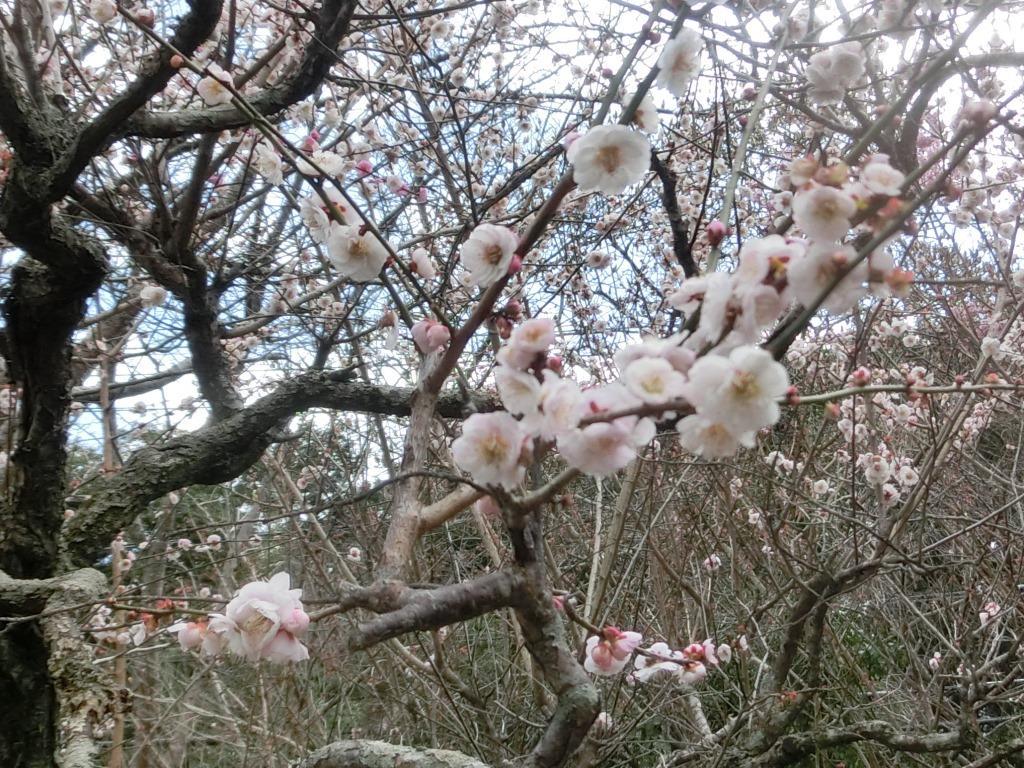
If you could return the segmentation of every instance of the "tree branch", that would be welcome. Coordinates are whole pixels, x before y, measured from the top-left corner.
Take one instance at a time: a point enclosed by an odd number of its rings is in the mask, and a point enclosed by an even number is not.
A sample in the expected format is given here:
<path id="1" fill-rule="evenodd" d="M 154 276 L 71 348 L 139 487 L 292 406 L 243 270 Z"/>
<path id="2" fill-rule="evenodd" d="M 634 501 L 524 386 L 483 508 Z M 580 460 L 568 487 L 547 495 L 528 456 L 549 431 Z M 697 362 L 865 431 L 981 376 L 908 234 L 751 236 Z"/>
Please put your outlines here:
<path id="1" fill-rule="evenodd" d="M 117 138 L 117 129 L 154 96 L 162 91 L 179 70 L 171 66 L 170 61 L 176 50 L 190 56 L 200 44 L 209 37 L 220 17 L 223 0 L 188 0 L 191 10 L 181 21 L 171 42 L 173 49 L 161 46 L 141 63 L 138 76 L 123 94 L 114 99 L 91 123 L 82 130 L 59 170 L 52 178 L 49 194 L 50 201 L 55 201 L 65 194 L 91 159 Z"/>
<path id="2" fill-rule="evenodd" d="M 349 643 L 352 648 L 360 650 L 411 631 L 436 629 L 485 614 L 515 604 L 522 582 L 522 578 L 512 572 L 500 571 L 485 575 L 473 580 L 429 590 L 412 591 L 401 608 L 359 625 L 358 632 Z"/>
<path id="3" fill-rule="evenodd" d="M 347 32 L 356 3 L 352 0 L 324 0 L 316 20 L 315 27 L 301 63 L 296 73 L 284 83 L 263 90 L 246 98 L 247 105 L 260 115 L 267 116 L 275 114 L 310 96 L 326 76 L 335 60 L 337 46 Z M 249 113 L 234 107 L 198 110 L 150 112 L 138 114 L 126 124 L 125 135 L 159 138 L 173 138 L 191 134 L 213 132 L 247 126 L 253 123 Z"/>
<path id="4" fill-rule="evenodd" d="M 193 484 L 216 484 L 233 479 L 250 467 L 273 441 L 280 437 L 280 431 L 292 416 L 308 409 L 319 408 L 400 416 L 409 415 L 413 391 L 407 388 L 381 387 L 349 381 L 350 371 L 326 372 L 315 371 L 298 376 L 283 383 L 274 391 L 241 411 L 189 434 L 141 449 L 132 456 L 117 475 L 98 479 L 95 486 L 84 485 L 79 491 L 90 496 L 82 510 L 64 526 L 62 547 L 66 556 L 75 563 L 90 565 L 103 553 L 114 536 L 143 511 L 148 503 L 176 489 Z M 451 393 L 439 399 L 438 414 L 450 417 L 462 416 L 467 403 L 459 394 Z"/>
<path id="5" fill-rule="evenodd" d="M 320 749 L 298 762 L 294 768 L 395 768 L 400 765 L 404 768 L 489 768 L 485 764 L 461 753 L 446 750 L 428 749 L 394 745 L 379 741 L 359 740 L 338 741 Z"/>

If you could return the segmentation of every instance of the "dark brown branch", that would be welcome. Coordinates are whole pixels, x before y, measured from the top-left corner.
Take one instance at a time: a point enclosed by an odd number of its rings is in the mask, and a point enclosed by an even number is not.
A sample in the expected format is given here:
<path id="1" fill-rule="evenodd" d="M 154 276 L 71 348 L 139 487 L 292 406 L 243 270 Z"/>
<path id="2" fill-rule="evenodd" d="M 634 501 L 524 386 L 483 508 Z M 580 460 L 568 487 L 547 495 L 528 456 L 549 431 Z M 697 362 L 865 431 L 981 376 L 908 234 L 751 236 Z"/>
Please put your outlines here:
<path id="1" fill-rule="evenodd" d="M 539 512 L 534 512 L 522 520 L 508 525 L 517 563 L 524 575 L 522 593 L 516 612 L 527 649 L 537 663 L 557 698 L 557 705 L 545 731 L 528 758 L 526 764 L 538 768 L 554 768 L 565 764 L 584 740 L 599 712 L 600 702 L 596 688 L 566 643 L 561 619 L 555 610 L 543 556 L 543 531 Z"/>
<path id="2" fill-rule="evenodd" d="M 108 387 L 108 396 L 112 400 L 136 396 L 157 390 L 191 372 L 192 368 L 191 363 L 178 364 L 162 372 L 129 381 L 113 384 Z M 99 402 L 101 390 L 97 388 L 80 387 L 72 390 L 72 397 L 76 402 L 91 403 Z"/>
<path id="3" fill-rule="evenodd" d="M 189 56 L 211 34 L 220 16 L 223 0 L 189 0 L 190 11 L 181 21 L 171 42 L 174 51 L 162 46 L 143 61 L 138 76 L 125 92 L 112 101 L 96 119 L 81 131 L 72 149 L 59 171 L 52 180 L 48 198 L 54 202 L 65 194 L 92 157 L 105 149 L 117 136 L 118 129 L 154 96 L 162 91 L 178 71 L 170 62 L 175 49 Z"/>
<path id="4" fill-rule="evenodd" d="M 336 61 L 336 48 L 348 30 L 352 14 L 357 4 L 352 0 L 325 0 L 321 6 L 310 41 L 306 48 L 303 59 L 296 73 L 282 84 L 268 88 L 246 98 L 246 103 L 260 115 L 271 116 L 310 96 L 327 75 L 331 65 Z M 154 138 L 171 138 L 197 133 L 213 132 L 247 126 L 253 123 L 249 113 L 235 107 L 209 109 L 140 113 L 127 123 L 124 134 Z"/>
<path id="5" fill-rule="evenodd" d="M 296 414 L 312 408 L 321 408 L 401 416 L 410 414 L 412 389 L 393 387 L 380 387 L 347 380 L 351 374 L 344 372 L 311 372 L 282 383 L 278 389 L 235 414 L 188 434 L 140 450 L 132 456 L 118 474 L 97 480 L 79 490 L 88 497 L 82 509 L 65 526 L 62 546 L 67 558 L 76 563 L 90 564 L 103 554 L 112 538 L 146 508 L 147 504 L 173 490 L 192 484 L 216 484 L 233 479 L 249 468 L 279 435 L 287 420 Z M 438 414 L 455 418 L 463 415 L 468 401 L 452 392 L 439 398 Z"/>
<path id="6" fill-rule="evenodd" d="M 690 237 L 684 224 L 677 197 L 677 182 L 675 174 L 665 165 L 658 156 L 657 152 L 652 149 L 651 154 L 651 167 L 658 176 L 662 184 L 662 203 L 668 217 L 673 239 L 673 251 L 687 278 L 695 277 L 700 273 L 693 258 Z"/>

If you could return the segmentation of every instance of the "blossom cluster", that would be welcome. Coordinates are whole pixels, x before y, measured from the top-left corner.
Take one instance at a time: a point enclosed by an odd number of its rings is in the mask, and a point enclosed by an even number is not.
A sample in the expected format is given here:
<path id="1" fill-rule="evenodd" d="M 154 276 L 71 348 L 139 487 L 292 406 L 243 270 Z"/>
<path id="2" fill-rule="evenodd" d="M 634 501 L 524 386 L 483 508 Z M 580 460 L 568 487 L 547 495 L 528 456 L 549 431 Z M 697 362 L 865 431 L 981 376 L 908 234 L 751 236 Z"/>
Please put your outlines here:
<path id="1" fill-rule="evenodd" d="M 228 650 L 253 662 L 264 659 L 274 662 L 302 661 L 309 658 L 308 648 L 299 641 L 309 627 L 310 619 L 301 602 L 302 589 L 290 589 L 290 576 L 282 571 L 266 581 L 255 581 L 244 585 L 227 605 L 223 613 L 210 614 L 207 620 L 181 622 L 169 628 L 169 632 L 175 633 L 183 650 L 200 649 L 204 655 L 217 656 Z"/>
<path id="2" fill-rule="evenodd" d="M 693 685 L 705 680 L 709 667 L 716 667 L 730 661 L 732 657 L 732 647 L 725 643 L 716 645 L 710 638 L 701 643 L 694 643 L 681 650 L 675 650 L 663 642 L 656 642 L 645 649 L 640 648 L 644 637 L 638 632 L 621 630 L 613 626 L 607 626 L 597 635 L 590 636 L 586 642 L 584 664 L 586 671 L 599 676 L 612 676 L 623 673 L 632 659 L 633 667 L 627 678 L 630 683 L 646 683 L 657 678 L 673 678 L 682 684 Z"/>
<path id="3" fill-rule="evenodd" d="M 505 411 L 470 415 L 452 449 L 456 464 L 481 484 L 513 489 L 520 483 L 538 442 L 554 443 L 567 464 L 588 475 L 605 476 L 625 467 L 656 434 L 655 416 L 689 411 L 677 424 L 683 446 L 694 453 L 711 456 L 730 455 L 741 445 L 752 445 L 755 432 L 779 419 L 779 399 L 785 396 L 789 387 L 786 371 L 767 351 L 749 345 L 735 348 L 727 355 L 710 354 L 698 359 L 682 335 L 663 340 L 653 339 L 622 348 L 614 357 L 620 372 L 619 380 L 586 389 L 560 374 L 562 361 L 548 352 L 556 337 L 554 322 L 547 318 L 531 318 L 514 328 L 499 353 L 495 379 Z"/>

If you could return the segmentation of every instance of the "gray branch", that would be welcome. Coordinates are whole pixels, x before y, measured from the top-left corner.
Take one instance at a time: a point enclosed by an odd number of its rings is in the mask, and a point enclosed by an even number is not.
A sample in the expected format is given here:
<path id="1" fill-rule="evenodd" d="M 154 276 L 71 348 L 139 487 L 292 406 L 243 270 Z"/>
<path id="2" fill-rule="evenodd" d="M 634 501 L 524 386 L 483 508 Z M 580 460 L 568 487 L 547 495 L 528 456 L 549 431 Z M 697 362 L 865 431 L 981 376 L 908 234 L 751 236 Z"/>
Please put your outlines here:
<path id="1" fill-rule="evenodd" d="M 294 768 L 395 768 L 399 765 L 403 768 L 489 768 L 486 764 L 461 753 L 446 750 L 430 749 L 394 745 L 379 741 L 361 740 L 338 741 L 320 749 L 295 764 Z"/>

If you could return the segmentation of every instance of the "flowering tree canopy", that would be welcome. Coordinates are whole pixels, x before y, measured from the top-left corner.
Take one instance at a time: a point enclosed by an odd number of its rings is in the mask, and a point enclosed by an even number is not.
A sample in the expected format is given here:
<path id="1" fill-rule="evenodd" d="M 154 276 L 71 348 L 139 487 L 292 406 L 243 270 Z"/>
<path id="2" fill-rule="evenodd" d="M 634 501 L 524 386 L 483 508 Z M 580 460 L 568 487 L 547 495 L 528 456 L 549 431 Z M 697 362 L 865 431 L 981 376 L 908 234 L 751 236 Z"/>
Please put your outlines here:
<path id="1" fill-rule="evenodd" d="M 457 0 L 3 0 L 0 5 L 0 279 L 3 289 L 0 559 L 0 765 L 21 767 L 346 766 L 964 766 L 1024 765 L 1024 668 L 1020 614 L 1024 575 L 1024 252 L 1018 242 L 1024 196 L 1024 56 L 1012 41 L 1024 3 L 992 0 L 701 0 L 607 1 Z"/>

